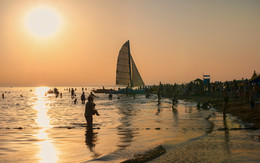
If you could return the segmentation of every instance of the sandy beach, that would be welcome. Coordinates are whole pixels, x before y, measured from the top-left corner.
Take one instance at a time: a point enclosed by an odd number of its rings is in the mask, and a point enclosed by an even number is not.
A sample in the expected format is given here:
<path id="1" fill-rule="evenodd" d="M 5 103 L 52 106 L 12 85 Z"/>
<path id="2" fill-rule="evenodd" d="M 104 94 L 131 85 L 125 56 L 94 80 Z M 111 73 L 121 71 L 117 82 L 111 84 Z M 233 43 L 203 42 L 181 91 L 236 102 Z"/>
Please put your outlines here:
<path id="1" fill-rule="evenodd" d="M 145 158 L 143 156 L 135 157 L 132 162 L 143 162 L 140 160 L 150 160 L 149 162 L 215 162 L 260 162 L 259 154 L 260 144 L 259 145 L 260 137 L 260 131 L 257 127 L 256 129 L 254 124 L 244 122 L 240 119 L 231 115 L 232 114 L 227 114 L 227 116 L 224 120 L 222 112 L 218 112 L 215 110 L 211 109 L 211 113 L 207 112 L 209 116 L 204 119 L 208 121 L 208 129 L 202 136 L 196 137 L 184 142 L 179 142 L 179 144 L 177 140 L 171 140 L 163 142 L 162 146 L 166 152 L 160 156 L 156 158 L 151 160 L 150 159 L 151 155 Z"/>
<path id="2" fill-rule="evenodd" d="M 163 144 L 163 146 L 167 152 L 163 155 L 158 158 L 151 161 L 152 162 L 259 162 L 260 160 L 259 156 L 260 154 L 259 150 L 260 146 L 259 141 L 259 130 L 244 130 L 244 126 L 239 125 L 239 123 L 236 123 L 236 118 L 227 116 L 227 118 L 224 122 L 221 114 L 216 114 L 208 119 L 212 122 L 213 128 L 212 132 L 205 134 L 205 135 L 194 140 L 194 139 L 178 145 L 174 144 L 174 141 L 170 141 Z"/>
<path id="3" fill-rule="evenodd" d="M 214 107 L 215 108 L 213 112 L 208 115 L 210 116 L 206 118 L 212 126 L 212 130 L 206 132 L 204 136 L 198 138 L 187 142 L 176 145 L 174 141 L 170 141 L 166 142 L 162 145 L 167 152 L 163 155 L 151 161 L 152 162 L 259 162 L 259 152 L 260 132 L 259 128 L 260 124 L 259 109 L 259 102 L 257 101 L 254 109 L 252 110 L 249 103 L 244 101 L 239 101 L 236 99 L 232 99 L 230 100 L 226 109 L 227 115 L 226 119 L 223 117 L 223 113 L 224 103 L 223 98 L 219 97 L 201 96 L 190 96 L 188 97 L 184 97 L 185 101 L 195 102 L 199 101 L 202 103 L 210 101 L 213 108 L 208 109 L 212 111 Z"/>

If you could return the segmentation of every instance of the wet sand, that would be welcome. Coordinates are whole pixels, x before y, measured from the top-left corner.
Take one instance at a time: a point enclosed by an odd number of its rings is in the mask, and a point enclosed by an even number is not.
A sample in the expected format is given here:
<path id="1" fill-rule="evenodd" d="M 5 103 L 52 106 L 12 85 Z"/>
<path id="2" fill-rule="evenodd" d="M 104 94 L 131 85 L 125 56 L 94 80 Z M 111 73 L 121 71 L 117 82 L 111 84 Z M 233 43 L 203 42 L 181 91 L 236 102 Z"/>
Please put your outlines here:
<path id="1" fill-rule="evenodd" d="M 240 123 L 236 118 L 229 115 L 224 121 L 222 114 L 214 113 L 209 119 L 213 126 L 212 132 L 208 133 L 205 133 L 205 135 L 177 145 L 175 141 L 169 141 L 162 144 L 167 152 L 163 155 L 149 162 L 151 162 L 202 162 L 260 162 L 260 130 L 246 130 L 246 126 Z"/>
<path id="2" fill-rule="evenodd" d="M 242 121 L 254 124 L 253 128 L 260 128 L 260 102 L 259 100 L 255 102 L 255 108 L 251 110 L 251 106 L 249 100 L 247 103 L 245 100 L 239 101 L 238 99 L 230 98 L 226 112 L 234 116 L 239 118 Z M 223 111 L 224 101 L 222 96 L 214 97 L 199 95 L 194 95 L 196 96 L 180 97 L 180 98 L 186 100 L 184 101 L 189 101 L 196 102 L 200 101 L 201 104 L 205 102 L 206 102 L 210 101 L 214 108 L 215 108 L 220 111 Z"/>

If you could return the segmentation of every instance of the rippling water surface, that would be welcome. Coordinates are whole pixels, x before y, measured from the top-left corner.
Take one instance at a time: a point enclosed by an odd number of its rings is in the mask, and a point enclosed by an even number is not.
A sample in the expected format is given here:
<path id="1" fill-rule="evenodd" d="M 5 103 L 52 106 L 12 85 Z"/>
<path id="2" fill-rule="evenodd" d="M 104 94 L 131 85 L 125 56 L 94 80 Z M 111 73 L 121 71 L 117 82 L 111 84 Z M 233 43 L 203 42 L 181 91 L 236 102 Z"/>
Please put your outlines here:
<path id="1" fill-rule="evenodd" d="M 172 111 L 170 100 L 164 98 L 160 106 L 157 105 L 157 98 L 155 95 L 148 99 L 141 95 L 137 95 L 134 100 L 133 97 L 122 95 L 114 95 L 113 100 L 108 100 L 108 95 L 104 94 L 98 94 L 94 101 L 101 116 L 94 116 L 94 126 L 92 130 L 85 128 L 86 124 L 84 116 L 84 104 L 81 104 L 80 97 L 82 90 L 79 86 L 76 91 L 78 104 L 74 104 L 67 89 L 59 87 L 59 91 L 63 93 L 63 97 L 56 97 L 52 93 L 45 96 L 45 92 L 51 88 L 39 87 L 37 88 L 0 88 L 0 92 L 5 94 L 5 98 L 0 100 L 0 162 L 74 162 L 97 161 L 107 161 L 118 162 L 133 157 L 134 154 L 141 153 L 154 147 L 168 140 L 178 144 L 201 137 L 212 131 L 212 124 L 206 119 L 212 111 L 198 111 L 193 104 L 180 101 L 177 107 L 177 111 Z M 87 96 L 93 88 L 89 86 L 86 91 Z"/>

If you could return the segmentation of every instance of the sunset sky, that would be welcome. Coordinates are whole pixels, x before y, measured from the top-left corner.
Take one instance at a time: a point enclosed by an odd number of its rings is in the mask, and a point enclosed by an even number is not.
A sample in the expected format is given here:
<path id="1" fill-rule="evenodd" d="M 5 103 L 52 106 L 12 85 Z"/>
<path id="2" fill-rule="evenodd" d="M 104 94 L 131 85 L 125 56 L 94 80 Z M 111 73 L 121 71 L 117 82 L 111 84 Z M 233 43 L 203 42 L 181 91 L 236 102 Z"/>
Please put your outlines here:
<path id="1" fill-rule="evenodd" d="M 260 0 L 219 0 L 215 1 L 203 0 L 127 0 L 96 0 L 92 1 L 82 0 L 0 0 L 0 86 L 75 86 L 98 85 L 114 85 L 116 76 L 116 63 L 118 54 L 121 47 L 126 41 L 130 40 L 131 53 L 145 84 L 172 83 L 179 83 L 188 82 L 197 78 L 202 78 L 202 74 L 210 74 L 213 81 L 222 81 L 245 78 L 250 78 L 255 70 L 260 73 Z"/>

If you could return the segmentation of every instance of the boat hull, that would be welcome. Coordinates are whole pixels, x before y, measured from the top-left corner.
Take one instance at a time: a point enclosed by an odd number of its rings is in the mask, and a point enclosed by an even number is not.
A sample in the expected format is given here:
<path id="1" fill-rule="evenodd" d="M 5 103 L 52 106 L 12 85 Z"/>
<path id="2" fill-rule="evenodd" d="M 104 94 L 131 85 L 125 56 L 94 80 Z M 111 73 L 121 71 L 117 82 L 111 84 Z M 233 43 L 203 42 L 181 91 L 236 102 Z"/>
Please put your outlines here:
<path id="1" fill-rule="evenodd" d="M 114 91 L 116 90 L 110 89 L 96 89 L 98 90 L 93 90 L 94 93 L 109 93 Z"/>
<path id="2" fill-rule="evenodd" d="M 143 89 L 133 90 L 135 89 L 121 89 L 117 91 L 113 91 L 109 93 L 114 94 L 144 94 L 145 92 L 145 90 Z"/>

